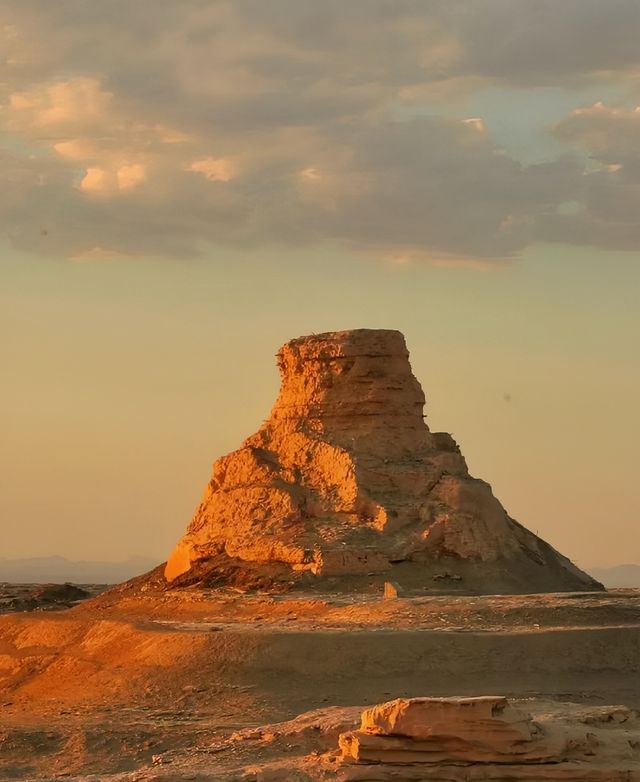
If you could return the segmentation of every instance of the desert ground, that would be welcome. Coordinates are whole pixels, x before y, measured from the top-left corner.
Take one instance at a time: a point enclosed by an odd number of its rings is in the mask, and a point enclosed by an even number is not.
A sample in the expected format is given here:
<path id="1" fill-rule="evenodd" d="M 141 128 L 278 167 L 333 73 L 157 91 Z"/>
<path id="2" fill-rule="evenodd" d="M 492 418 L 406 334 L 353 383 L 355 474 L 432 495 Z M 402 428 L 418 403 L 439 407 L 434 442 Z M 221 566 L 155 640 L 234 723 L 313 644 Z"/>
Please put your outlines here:
<path id="1" fill-rule="evenodd" d="M 354 720 L 355 709 L 336 712 L 334 707 L 360 707 L 397 697 L 502 694 L 531 705 L 552 701 L 603 707 L 614 704 L 640 708 L 640 590 L 616 590 L 606 593 L 562 593 L 521 596 L 431 596 L 384 599 L 383 594 L 268 594 L 196 589 L 143 592 L 120 587 L 59 612 L 7 613 L 0 617 L 0 701 L 2 708 L 0 779 L 145 780 L 216 779 L 232 763 L 254 763 L 260 756 L 254 741 L 231 747 L 228 737 L 313 710 L 330 708 L 329 721 Z M 299 738 L 278 748 L 278 752 L 307 754 L 311 745 Z"/>

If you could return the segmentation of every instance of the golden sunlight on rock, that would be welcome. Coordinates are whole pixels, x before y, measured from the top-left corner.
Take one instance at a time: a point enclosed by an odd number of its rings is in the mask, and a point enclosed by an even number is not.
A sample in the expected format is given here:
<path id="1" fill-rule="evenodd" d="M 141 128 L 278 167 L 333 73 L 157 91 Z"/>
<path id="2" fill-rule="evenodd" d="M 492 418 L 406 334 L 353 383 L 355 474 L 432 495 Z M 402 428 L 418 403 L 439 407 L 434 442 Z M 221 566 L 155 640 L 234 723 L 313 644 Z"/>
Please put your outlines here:
<path id="1" fill-rule="evenodd" d="M 378 705 L 362 712 L 360 730 L 342 733 L 338 739 L 343 761 L 366 767 L 367 776 L 347 771 L 339 778 L 378 780 L 437 780 L 451 782 L 473 780 L 538 780 L 635 780 L 640 778 L 634 751 L 640 737 L 640 726 L 636 713 L 628 709 L 593 710 L 591 714 L 565 712 L 557 705 L 533 719 L 527 711 L 512 706 L 506 698 L 497 695 L 465 698 L 419 698 L 399 699 Z M 470 765 L 477 769 L 469 775 Z"/>
<path id="2" fill-rule="evenodd" d="M 294 585 L 382 582 L 392 580 L 405 589 L 423 591 L 431 587 L 486 593 L 600 589 L 600 585 L 538 537 L 510 518 L 485 482 L 470 476 L 458 445 L 447 432 L 430 432 L 423 418 L 424 394 L 411 370 L 404 338 L 399 331 L 364 329 L 299 337 L 285 344 L 278 353 L 281 382 L 280 394 L 265 424 L 236 451 L 219 459 L 190 526 L 166 564 L 165 577 L 176 584 L 211 583 L 262 578 L 285 589 Z"/>

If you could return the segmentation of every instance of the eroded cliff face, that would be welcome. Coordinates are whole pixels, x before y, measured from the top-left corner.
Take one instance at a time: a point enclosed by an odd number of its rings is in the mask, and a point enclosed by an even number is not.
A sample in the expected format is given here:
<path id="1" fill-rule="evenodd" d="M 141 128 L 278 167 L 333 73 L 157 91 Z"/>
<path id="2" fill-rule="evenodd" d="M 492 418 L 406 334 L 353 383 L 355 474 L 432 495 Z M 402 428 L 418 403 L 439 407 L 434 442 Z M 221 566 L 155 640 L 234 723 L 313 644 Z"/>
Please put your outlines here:
<path id="1" fill-rule="evenodd" d="M 211 479 L 187 531 L 167 562 L 165 578 L 180 583 L 192 572 L 205 581 L 228 561 L 253 568 L 276 567 L 279 577 L 308 584 L 352 578 L 382 577 L 395 580 L 408 589 L 443 587 L 482 592 L 514 592 L 592 589 L 600 586 L 552 548 L 509 517 L 486 483 L 470 476 L 458 446 L 448 433 L 430 433 L 423 416 L 424 394 L 412 372 L 403 335 L 399 331 L 365 329 L 314 335 L 291 340 L 278 353 L 282 389 L 266 423 L 234 452 L 215 462 Z"/>

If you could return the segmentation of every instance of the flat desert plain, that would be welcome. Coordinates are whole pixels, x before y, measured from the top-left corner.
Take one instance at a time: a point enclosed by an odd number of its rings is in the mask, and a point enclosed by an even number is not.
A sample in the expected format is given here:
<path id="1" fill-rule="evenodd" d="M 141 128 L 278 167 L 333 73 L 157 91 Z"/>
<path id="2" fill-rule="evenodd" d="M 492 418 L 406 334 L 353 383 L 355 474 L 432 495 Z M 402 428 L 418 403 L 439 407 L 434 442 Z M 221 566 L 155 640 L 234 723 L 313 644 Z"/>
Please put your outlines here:
<path id="1" fill-rule="evenodd" d="M 600 706 L 616 704 L 640 708 L 640 590 L 617 590 L 605 593 L 560 593 L 517 596 L 436 596 L 384 598 L 381 594 L 242 594 L 227 590 L 142 591 L 123 586 L 60 612 L 7 614 L 0 617 L 0 701 L 2 705 L 0 779 L 172 780 L 221 778 L 222 770 L 240 762 L 252 763 L 260 755 L 253 744 L 244 742 L 242 751 L 227 744 L 230 736 L 317 709 L 365 706 L 398 697 L 501 694 L 530 705 L 551 701 Z M 278 751 L 307 753 L 311 745 L 295 740 Z"/>

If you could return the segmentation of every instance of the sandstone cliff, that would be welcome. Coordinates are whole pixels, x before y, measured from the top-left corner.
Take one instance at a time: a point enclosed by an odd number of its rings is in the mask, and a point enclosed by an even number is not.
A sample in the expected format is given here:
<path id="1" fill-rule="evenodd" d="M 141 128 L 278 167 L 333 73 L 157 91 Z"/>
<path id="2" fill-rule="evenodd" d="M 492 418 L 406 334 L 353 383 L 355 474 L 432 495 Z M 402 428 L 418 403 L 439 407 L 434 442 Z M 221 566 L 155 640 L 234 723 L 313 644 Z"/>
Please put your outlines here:
<path id="1" fill-rule="evenodd" d="M 440 589 L 490 593 L 599 589 L 600 585 L 535 535 L 510 518 L 485 482 L 470 476 L 459 447 L 449 434 L 431 432 L 423 420 L 424 394 L 412 372 L 403 335 L 399 331 L 362 329 L 301 337 L 285 344 L 278 353 L 282 389 L 266 423 L 236 451 L 215 461 L 211 479 L 187 531 L 169 559 L 164 573 L 168 582 L 217 584 L 238 577 L 238 573 L 253 574 L 255 585 L 270 583 L 362 587 L 390 579 L 406 590 Z"/>

